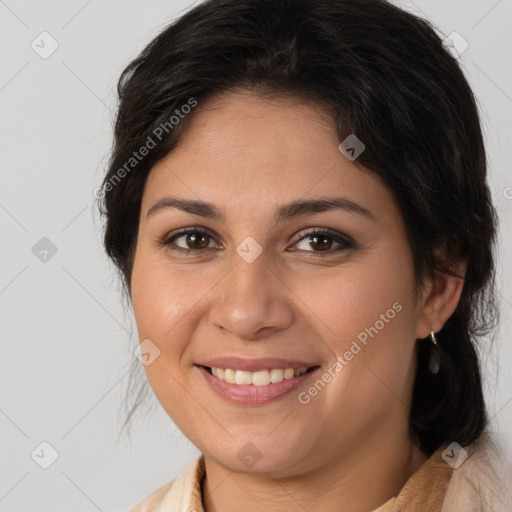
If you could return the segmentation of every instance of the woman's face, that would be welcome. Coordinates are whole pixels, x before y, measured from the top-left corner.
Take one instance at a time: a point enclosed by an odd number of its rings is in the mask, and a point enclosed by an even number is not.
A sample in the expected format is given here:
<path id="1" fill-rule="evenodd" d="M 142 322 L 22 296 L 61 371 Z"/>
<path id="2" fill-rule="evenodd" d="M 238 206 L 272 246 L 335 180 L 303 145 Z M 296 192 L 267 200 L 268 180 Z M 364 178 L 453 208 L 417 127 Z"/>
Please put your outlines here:
<path id="1" fill-rule="evenodd" d="M 256 95 L 230 93 L 199 104 L 179 147 L 152 169 L 144 191 L 132 278 L 132 297 L 139 338 L 147 355 L 145 371 L 158 400 L 179 428 L 207 457 L 232 470 L 246 472 L 270 471 L 283 475 L 307 471 L 347 454 L 364 443 L 369 454 L 382 443 L 408 439 L 409 404 L 414 374 L 414 339 L 429 335 L 413 296 L 413 263 L 401 216 L 391 191 L 376 177 L 340 152 L 334 119 L 319 107 L 288 99 L 264 99 Z M 309 368 L 307 373 L 291 378 L 297 373 L 287 369 Z M 315 206 L 319 199 L 332 202 L 330 207 Z M 222 368 L 211 376 L 207 367 Z M 186 201 L 208 204 L 187 206 Z M 184 228 L 192 232 L 176 234 Z"/>

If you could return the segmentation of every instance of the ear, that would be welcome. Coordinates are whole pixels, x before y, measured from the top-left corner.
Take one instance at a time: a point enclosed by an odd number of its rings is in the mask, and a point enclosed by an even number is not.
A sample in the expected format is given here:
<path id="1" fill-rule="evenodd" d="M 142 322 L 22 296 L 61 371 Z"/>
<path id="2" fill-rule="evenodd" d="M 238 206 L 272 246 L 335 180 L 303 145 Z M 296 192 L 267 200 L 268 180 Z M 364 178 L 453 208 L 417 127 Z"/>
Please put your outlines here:
<path id="1" fill-rule="evenodd" d="M 451 316 L 454 312 L 458 304 L 463 289 L 464 281 L 462 278 L 454 276 L 442 271 L 435 271 L 435 279 L 430 279 L 425 285 L 419 305 L 416 330 L 416 338 L 425 338 L 429 335 L 431 331 L 439 332 L 445 323 Z M 461 261 L 449 267 L 460 276 L 464 276 L 467 266 L 467 261 Z"/>

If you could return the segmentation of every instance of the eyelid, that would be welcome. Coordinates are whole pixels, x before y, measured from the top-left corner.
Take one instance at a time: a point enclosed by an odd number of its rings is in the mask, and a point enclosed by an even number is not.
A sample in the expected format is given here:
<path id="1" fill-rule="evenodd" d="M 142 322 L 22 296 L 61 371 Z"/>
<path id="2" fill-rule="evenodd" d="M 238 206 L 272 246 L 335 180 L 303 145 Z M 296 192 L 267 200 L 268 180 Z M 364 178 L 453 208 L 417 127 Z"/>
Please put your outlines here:
<path id="1" fill-rule="evenodd" d="M 315 234 L 322 234 L 327 235 L 344 244 L 350 247 L 355 247 L 356 243 L 353 238 L 343 233 L 328 227 L 312 227 L 298 233 L 294 236 L 292 240 L 294 245 L 308 236 Z"/>
<path id="2" fill-rule="evenodd" d="M 349 249 L 355 248 L 357 245 L 353 238 L 343 233 L 328 227 L 311 227 L 303 230 L 292 237 L 292 246 L 314 234 L 329 236 L 344 247 L 341 249 L 322 251 L 303 251 L 316 255 L 329 255 Z M 167 235 L 158 243 L 163 247 L 170 245 L 178 238 L 185 235 L 190 232 L 203 234 L 209 237 L 217 243 L 216 237 L 208 228 L 201 226 L 189 226 Z M 171 250 L 184 253 L 184 254 L 205 253 L 208 248 L 202 249 L 185 249 L 176 245 Z M 224 247 L 218 243 L 216 249 Z"/>
<path id="3" fill-rule="evenodd" d="M 189 227 L 181 228 L 176 231 L 166 235 L 159 241 L 159 245 L 164 246 L 170 245 L 176 239 L 189 233 L 189 232 L 196 233 L 200 233 L 209 236 L 212 240 L 216 241 L 216 237 L 209 229 L 202 226 L 191 226 Z M 176 246 L 173 250 L 181 251 L 186 252 L 205 252 L 205 249 L 184 249 L 180 247 Z M 216 245 L 222 245 L 221 243 Z"/>

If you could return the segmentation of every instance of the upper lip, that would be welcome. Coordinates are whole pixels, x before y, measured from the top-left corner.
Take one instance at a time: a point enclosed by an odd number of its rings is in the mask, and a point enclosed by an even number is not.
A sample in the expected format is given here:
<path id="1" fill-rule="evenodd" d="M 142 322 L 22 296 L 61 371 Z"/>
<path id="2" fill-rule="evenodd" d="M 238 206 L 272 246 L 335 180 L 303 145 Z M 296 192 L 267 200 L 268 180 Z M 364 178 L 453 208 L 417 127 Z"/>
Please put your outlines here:
<path id="1" fill-rule="evenodd" d="M 235 356 L 229 356 L 225 357 L 218 357 L 195 363 L 201 366 L 248 371 L 257 371 L 265 369 L 282 369 L 291 368 L 295 369 L 304 368 L 308 368 L 319 365 L 311 362 L 278 358 L 268 358 L 246 359 Z"/>

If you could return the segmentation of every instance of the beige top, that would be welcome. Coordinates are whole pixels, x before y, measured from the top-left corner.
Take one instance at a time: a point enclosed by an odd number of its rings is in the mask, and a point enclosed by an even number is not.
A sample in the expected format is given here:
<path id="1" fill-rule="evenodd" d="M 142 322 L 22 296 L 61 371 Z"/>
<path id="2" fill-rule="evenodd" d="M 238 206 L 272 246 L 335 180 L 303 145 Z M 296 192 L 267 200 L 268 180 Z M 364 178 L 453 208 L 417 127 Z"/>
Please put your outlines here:
<path id="1" fill-rule="evenodd" d="M 504 477 L 504 467 L 498 470 L 494 454 L 477 442 L 465 448 L 469 456 L 462 464 L 454 469 L 443 457 L 443 453 L 447 448 L 447 444 L 441 447 L 412 475 L 398 494 L 372 512 L 399 512 L 403 511 L 418 512 L 512 512 L 512 501 L 505 487 L 512 485 L 511 473 Z M 200 455 L 188 465 L 175 479 L 159 488 L 130 510 L 130 512 L 204 512 L 201 496 L 201 485 L 205 473 L 204 456 Z"/>

